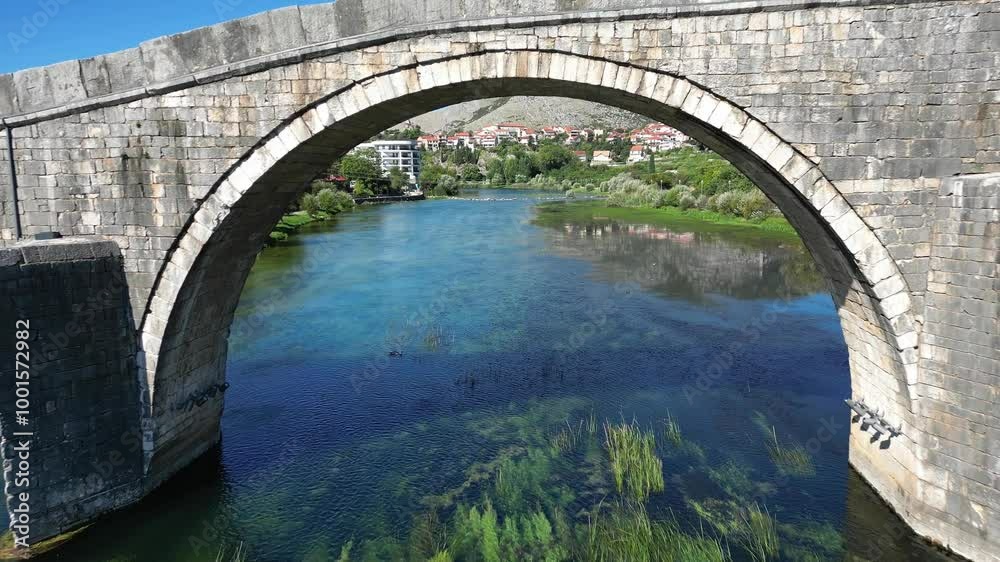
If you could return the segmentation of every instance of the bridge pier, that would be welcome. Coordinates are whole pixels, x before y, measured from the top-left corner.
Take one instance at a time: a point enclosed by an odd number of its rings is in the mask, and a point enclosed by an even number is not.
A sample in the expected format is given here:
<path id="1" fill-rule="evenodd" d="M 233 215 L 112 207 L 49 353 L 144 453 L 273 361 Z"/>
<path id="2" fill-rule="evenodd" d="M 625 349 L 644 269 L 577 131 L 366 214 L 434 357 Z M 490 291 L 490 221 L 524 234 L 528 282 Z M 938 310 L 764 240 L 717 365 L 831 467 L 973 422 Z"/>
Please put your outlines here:
<path id="1" fill-rule="evenodd" d="M 140 402 L 135 363 L 135 331 L 120 250 L 114 242 L 86 237 L 27 243 L 0 250 L 0 319 L 0 353 L 6 362 L 0 374 L 0 424 L 5 487 L 4 497 L 15 538 L 31 544 L 69 531 L 103 514 L 133 503 L 142 497 L 142 439 L 139 430 Z M 6 366 L 17 359 L 16 370 Z"/>

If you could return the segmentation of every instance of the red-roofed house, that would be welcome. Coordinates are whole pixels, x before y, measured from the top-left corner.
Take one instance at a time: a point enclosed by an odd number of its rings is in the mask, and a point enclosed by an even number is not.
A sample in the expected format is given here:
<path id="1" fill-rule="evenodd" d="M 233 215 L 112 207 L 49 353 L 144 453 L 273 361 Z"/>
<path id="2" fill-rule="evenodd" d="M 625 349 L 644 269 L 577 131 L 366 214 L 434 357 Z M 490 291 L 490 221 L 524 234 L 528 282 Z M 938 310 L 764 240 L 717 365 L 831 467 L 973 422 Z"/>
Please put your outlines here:
<path id="1" fill-rule="evenodd" d="M 645 146 L 636 144 L 632 146 L 629 153 L 628 162 L 632 163 L 641 161 L 645 159 Z"/>

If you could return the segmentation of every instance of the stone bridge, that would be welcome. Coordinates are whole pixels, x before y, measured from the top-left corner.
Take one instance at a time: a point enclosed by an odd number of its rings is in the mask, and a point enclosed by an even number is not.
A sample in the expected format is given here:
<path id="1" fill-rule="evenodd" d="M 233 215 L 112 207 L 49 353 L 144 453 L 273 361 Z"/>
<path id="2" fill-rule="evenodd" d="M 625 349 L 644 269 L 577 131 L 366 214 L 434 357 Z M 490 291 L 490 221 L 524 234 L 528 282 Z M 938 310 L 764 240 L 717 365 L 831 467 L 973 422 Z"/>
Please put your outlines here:
<path id="1" fill-rule="evenodd" d="M 21 493 L 30 493 L 30 543 L 65 531 L 134 502 L 219 441 L 228 331 L 249 268 L 283 210 L 330 161 L 384 128 L 436 108 L 473 99 L 510 95 L 569 96 L 620 107 L 675 126 L 731 160 L 764 190 L 788 217 L 829 279 L 849 352 L 852 394 L 900 431 L 878 435 L 871 423 L 851 425 L 851 463 L 916 532 L 975 560 L 1000 560 L 1000 362 L 998 318 L 998 194 L 1000 190 L 1000 0 L 748 0 L 464 0 L 341 0 L 334 4 L 287 8 L 143 43 L 135 49 L 0 76 L 0 109 L 4 130 L 0 278 L 4 290 L 1 412 L 7 505 L 20 521 Z M 25 488 L 18 483 L 17 371 L 10 370 L 19 319 L 30 321 L 31 373 L 32 473 Z M 62 241 L 30 240 L 35 234 L 61 232 Z"/>

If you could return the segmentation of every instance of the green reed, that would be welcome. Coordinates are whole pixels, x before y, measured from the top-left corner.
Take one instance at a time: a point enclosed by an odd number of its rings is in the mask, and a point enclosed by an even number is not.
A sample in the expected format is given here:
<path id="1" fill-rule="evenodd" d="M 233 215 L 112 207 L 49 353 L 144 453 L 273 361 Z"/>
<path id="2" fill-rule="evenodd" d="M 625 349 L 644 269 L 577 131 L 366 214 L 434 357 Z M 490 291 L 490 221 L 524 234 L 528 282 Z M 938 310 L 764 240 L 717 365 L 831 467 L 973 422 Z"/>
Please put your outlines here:
<path id="1" fill-rule="evenodd" d="M 591 516 L 585 532 L 585 541 L 577 558 L 589 562 L 655 562 L 666 561 L 689 562 L 722 562 L 730 560 L 728 549 L 717 539 L 701 533 L 693 535 L 682 532 L 675 520 L 655 521 L 650 518 L 642 503 L 627 502 L 614 506 L 605 512 L 598 507 Z"/>
<path id="2" fill-rule="evenodd" d="M 739 541 L 750 556 L 756 562 L 765 562 L 770 559 L 777 556 L 779 549 L 779 540 L 776 525 L 766 508 L 762 508 L 755 503 L 741 513 L 742 524 L 738 537 Z"/>
<path id="3" fill-rule="evenodd" d="M 776 466 L 780 470 L 786 474 L 794 476 L 811 476 L 815 474 L 815 469 L 810 456 L 804 448 L 796 444 L 788 445 L 783 445 L 779 442 L 773 425 L 771 429 L 772 440 L 768 445 L 769 456 Z"/>
<path id="4" fill-rule="evenodd" d="M 667 419 L 663 422 L 664 426 L 664 436 L 667 441 L 678 447 L 682 444 L 683 440 L 680 426 L 672 417 L 669 411 L 667 413 Z"/>
<path id="5" fill-rule="evenodd" d="M 651 493 L 664 491 L 664 484 L 662 460 L 656 455 L 655 434 L 651 431 L 643 431 L 635 421 L 631 423 L 613 424 L 605 422 L 606 445 L 609 455 L 612 472 L 619 493 L 627 493 L 629 497 L 641 501 L 646 500 Z"/>

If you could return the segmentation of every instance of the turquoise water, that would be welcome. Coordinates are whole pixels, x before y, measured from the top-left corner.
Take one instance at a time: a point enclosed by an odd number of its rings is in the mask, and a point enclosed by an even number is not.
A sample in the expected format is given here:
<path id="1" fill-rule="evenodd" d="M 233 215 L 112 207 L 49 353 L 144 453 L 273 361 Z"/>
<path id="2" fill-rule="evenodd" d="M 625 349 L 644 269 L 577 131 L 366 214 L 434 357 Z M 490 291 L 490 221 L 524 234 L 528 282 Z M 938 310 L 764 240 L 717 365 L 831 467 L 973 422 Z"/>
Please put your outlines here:
<path id="1" fill-rule="evenodd" d="M 537 225 L 538 207 L 553 195 L 528 191 L 484 190 L 453 199 L 364 208 L 263 251 L 244 291 L 231 339 L 222 445 L 134 509 L 106 519 L 47 560 L 211 561 L 221 549 L 243 544 L 253 561 L 336 560 L 349 542 L 352 560 L 425 560 L 445 548 L 457 559 L 486 559 L 483 534 L 469 531 L 469 510 L 496 516 L 501 539 L 520 533 L 521 544 L 502 551 L 501 559 L 584 559 L 586 534 L 605 513 L 639 509 L 623 499 L 612 476 L 603 425 L 633 424 L 655 436 L 655 456 L 662 463 L 663 487 L 641 503 L 652 520 L 674 521 L 683 534 L 714 540 L 735 560 L 751 560 L 737 527 L 749 506 L 758 505 L 772 518 L 780 546 L 770 560 L 933 560 L 940 556 L 898 528 L 900 524 L 847 465 L 849 379 L 846 350 L 831 299 L 800 243 L 750 229 L 713 232 L 617 222 L 589 215 L 550 213 Z"/>

